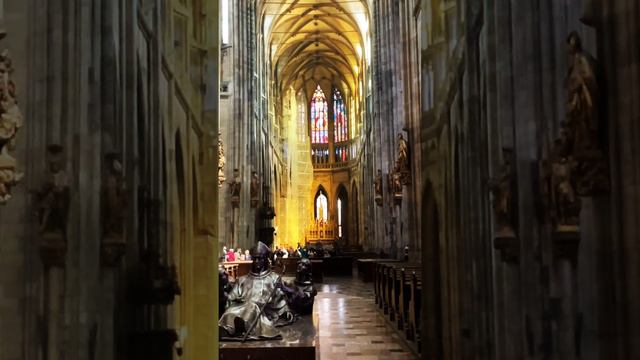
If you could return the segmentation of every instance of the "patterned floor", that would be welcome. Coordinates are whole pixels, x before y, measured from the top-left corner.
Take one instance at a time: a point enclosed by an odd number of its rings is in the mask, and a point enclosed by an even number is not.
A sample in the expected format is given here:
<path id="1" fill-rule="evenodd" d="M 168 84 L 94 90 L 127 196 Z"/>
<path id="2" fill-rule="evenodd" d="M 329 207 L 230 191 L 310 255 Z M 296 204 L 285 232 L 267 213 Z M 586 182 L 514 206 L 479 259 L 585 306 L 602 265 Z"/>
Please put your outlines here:
<path id="1" fill-rule="evenodd" d="M 319 317 L 320 345 L 320 360 L 344 359 L 375 360 L 413 360 L 417 359 L 409 349 L 405 347 L 398 335 L 387 325 L 384 318 L 376 309 L 374 298 L 373 285 L 354 278 L 325 278 L 323 284 L 316 284 L 318 291 L 314 308 Z"/>

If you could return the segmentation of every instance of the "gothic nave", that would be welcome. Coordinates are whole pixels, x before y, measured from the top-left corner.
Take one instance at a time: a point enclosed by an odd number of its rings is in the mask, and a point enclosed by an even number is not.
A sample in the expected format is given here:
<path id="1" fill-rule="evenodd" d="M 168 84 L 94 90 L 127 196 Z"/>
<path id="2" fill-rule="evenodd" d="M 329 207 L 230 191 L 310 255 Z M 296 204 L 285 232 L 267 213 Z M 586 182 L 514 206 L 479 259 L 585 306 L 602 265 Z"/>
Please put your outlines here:
<path id="1" fill-rule="evenodd" d="M 0 0 L 0 360 L 267 359 L 541 359 L 630 360 L 640 358 L 640 108 L 640 3 L 636 0 L 39 0 Z"/>

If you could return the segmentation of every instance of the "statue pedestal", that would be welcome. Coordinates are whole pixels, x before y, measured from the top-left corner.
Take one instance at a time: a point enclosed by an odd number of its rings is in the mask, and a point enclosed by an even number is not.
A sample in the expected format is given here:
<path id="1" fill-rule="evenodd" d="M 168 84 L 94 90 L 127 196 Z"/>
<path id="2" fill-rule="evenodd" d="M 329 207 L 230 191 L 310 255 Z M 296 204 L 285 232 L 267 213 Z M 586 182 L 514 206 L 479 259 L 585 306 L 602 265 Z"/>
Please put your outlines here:
<path id="1" fill-rule="evenodd" d="M 402 201 L 402 193 L 394 193 L 393 198 L 395 206 L 396 205 L 401 205 Z"/>
<path id="2" fill-rule="evenodd" d="M 495 249 L 500 251 L 501 258 L 502 262 L 515 263 L 518 261 L 520 249 L 520 245 L 517 237 L 512 229 L 505 227 L 498 229 L 494 234 L 493 239 L 494 250 Z"/>
<path id="3" fill-rule="evenodd" d="M 231 198 L 231 204 L 233 208 L 238 208 L 240 203 L 240 198 L 241 197 L 232 195 Z"/>
<path id="4" fill-rule="evenodd" d="M 177 333 L 172 329 L 168 329 L 164 330 L 154 330 L 143 333 L 137 333 L 132 336 L 130 340 L 131 358 L 136 359 L 170 360 L 174 358 L 174 344 L 178 339 Z"/>
<path id="5" fill-rule="evenodd" d="M 122 257 L 126 254 L 126 242 L 121 238 L 108 237 L 103 239 L 101 245 L 101 265 L 105 267 L 119 267 Z"/>
<path id="6" fill-rule="evenodd" d="M 219 354 L 221 360 L 241 359 L 264 360 L 315 360 L 319 342 L 318 319 L 317 315 L 301 316 L 294 324 L 277 329 L 282 335 L 282 340 L 252 341 L 247 341 L 243 343 L 240 341 L 221 341 Z"/>
<path id="7" fill-rule="evenodd" d="M 378 206 L 382 206 L 383 204 L 383 199 L 381 195 L 376 195 L 375 198 L 375 202 Z"/>
<path id="8" fill-rule="evenodd" d="M 578 225 L 558 225 L 553 233 L 553 246 L 554 256 L 557 258 L 565 258 L 574 259 L 576 258 L 580 241 L 580 233 Z"/>
<path id="9" fill-rule="evenodd" d="M 65 265 L 66 249 L 67 251 L 66 241 L 63 234 L 59 232 L 48 232 L 42 234 L 39 252 L 44 266 L 47 267 L 60 267 L 64 269 Z"/>

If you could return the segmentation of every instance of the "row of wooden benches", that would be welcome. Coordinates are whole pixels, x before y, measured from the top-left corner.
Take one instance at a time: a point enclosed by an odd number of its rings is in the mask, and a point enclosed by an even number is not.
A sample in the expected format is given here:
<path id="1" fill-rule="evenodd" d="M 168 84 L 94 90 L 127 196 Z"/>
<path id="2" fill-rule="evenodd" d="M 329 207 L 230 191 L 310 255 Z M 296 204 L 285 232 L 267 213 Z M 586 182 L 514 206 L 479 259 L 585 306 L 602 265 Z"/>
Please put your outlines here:
<path id="1" fill-rule="evenodd" d="M 380 310 L 396 328 L 404 334 L 406 340 L 419 352 L 421 348 L 421 325 L 422 275 L 422 268 L 420 264 L 381 260 L 375 263 L 374 280 L 376 304 Z"/>

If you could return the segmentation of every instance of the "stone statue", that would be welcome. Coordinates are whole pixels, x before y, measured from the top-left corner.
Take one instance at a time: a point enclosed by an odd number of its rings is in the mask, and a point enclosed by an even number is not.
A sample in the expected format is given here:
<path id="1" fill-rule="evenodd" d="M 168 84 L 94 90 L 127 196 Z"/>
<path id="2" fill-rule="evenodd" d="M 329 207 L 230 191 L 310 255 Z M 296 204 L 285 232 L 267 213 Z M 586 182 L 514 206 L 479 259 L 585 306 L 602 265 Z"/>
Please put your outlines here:
<path id="1" fill-rule="evenodd" d="M 551 185 L 550 187 L 552 199 L 553 211 L 552 216 L 558 230 L 568 229 L 571 230 L 579 225 L 580 200 L 575 190 L 574 181 L 575 170 L 577 165 L 575 161 L 570 155 L 566 153 L 566 147 L 565 140 L 561 138 L 555 141 L 554 157 L 551 163 Z"/>
<path id="2" fill-rule="evenodd" d="M 398 142 L 396 162 L 394 168 L 393 173 L 400 173 L 400 180 L 403 186 L 410 183 L 410 174 L 409 151 L 409 147 L 407 141 L 403 137 L 403 136 L 400 132 L 398 135 Z"/>
<path id="3" fill-rule="evenodd" d="M 514 236 L 512 198 L 513 194 L 512 181 L 513 174 L 512 161 L 512 149 L 503 148 L 503 158 L 504 162 L 497 177 L 490 180 L 488 184 L 493 197 L 493 205 L 496 227 L 496 232 L 498 237 L 512 237 Z"/>
<path id="4" fill-rule="evenodd" d="M 63 168 L 63 147 L 59 145 L 49 145 L 47 149 L 49 154 L 48 169 L 47 178 L 40 188 L 36 193 L 38 212 L 39 227 L 40 233 L 46 236 L 55 234 L 56 236 L 65 237 L 66 233 L 70 196 L 70 181 L 66 172 Z"/>
<path id="5" fill-rule="evenodd" d="M 401 203 L 402 197 L 403 184 L 402 181 L 402 174 L 397 171 L 393 171 L 389 176 L 389 188 L 394 200 L 395 205 Z"/>
<path id="6" fill-rule="evenodd" d="M 124 182 L 122 165 L 119 154 L 111 153 L 105 156 L 106 167 L 105 172 L 106 172 L 102 187 L 102 229 L 101 260 L 103 265 L 112 266 L 117 266 L 122 255 L 124 255 L 126 248 L 124 228 L 125 220 L 125 215 L 127 208 L 127 201 Z"/>
<path id="7" fill-rule="evenodd" d="M 378 169 L 377 172 L 374 183 L 374 198 L 377 205 L 382 206 L 383 197 L 383 185 L 382 180 L 383 182 L 382 170 Z"/>
<path id="8" fill-rule="evenodd" d="M 234 169 L 234 177 L 233 181 L 229 183 L 229 189 L 231 197 L 231 202 L 233 207 L 238 207 L 239 205 L 240 200 L 241 184 L 239 171 L 238 169 Z"/>
<path id="9" fill-rule="evenodd" d="M 317 291 L 313 285 L 312 278 L 312 262 L 307 258 L 303 258 L 298 262 L 295 281 L 293 281 L 293 285 L 287 284 L 283 285 L 284 290 L 287 295 L 288 301 L 293 312 L 297 315 L 308 315 L 312 314 L 314 301 Z"/>
<path id="10" fill-rule="evenodd" d="M 572 32 L 567 39 L 568 49 L 568 71 L 566 80 L 567 96 L 567 125 L 572 131 L 574 156 L 584 156 L 589 152 L 598 148 L 598 99 L 598 84 L 596 78 L 596 63 L 592 56 L 582 49 L 581 41 L 577 33 Z"/>
<path id="11" fill-rule="evenodd" d="M 41 239 L 40 248 L 40 252 L 42 260 L 45 266 L 64 266 L 65 260 L 67 227 L 70 198 L 70 180 L 64 168 L 63 151 L 63 147 L 59 145 L 50 145 L 47 147 L 48 153 L 48 171 L 45 181 L 35 193 L 36 203 L 36 213 L 39 225 L 39 231 Z"/>
<path id="12" fill-rule="evenodd" d="M 124 220 L 127 207 L 127 203 L 122 165 L 119 154 L 112 153 L 106 155 L 106 175 L 104 181 L 102 192 L 102 209 L 103 235 L 105 238 L 124 239 Z"/>
<path id="13" fill-rule="evenodd" d="M 589 196 L 595 193 L 608 191 L 609 187 L 608 172 L 603 150 L 600 139 L 599 94 L 599 86 L 597 76 L 597 64 L 595 60 L 590 54 L 583 50 L 581 40 L 576 32 L 572 32 L 567 39 L 568 53 L 568 70 L 565 82 L 567 93 L 567 106 L 566 120 L 562 126 L 568 129 L 571 155 L 577 163 L 577 167 L 575 175 L 577 183 L 576 190 L 580 195 Z"/>
<path id="14" fill-rule="evenodd" d="M 219 187 L 223 187 L 222 186 L 226 180 L 226 178 L 224 174 L 224 169 L 226 162 L 224 151 L 224 149 L 221 137 L 221 133 L 219 133 L 218 136 L 218 173 Z"/>
<path id="15" fill-rule="evenodd" d="M 259 201 L 259 191 L 260 183 L 259 178 L 257 172 L 253 171 L 252 173 L 252 177 L 250 187 L 250 197 L 251 207 L 254 208 L 258 205 Z"/>
<path id="16" fill-rule="evenodd" d="M 218 322 L 221 338 L 241 338 L 248 332 L 247 338 L 255 340 L 266 339 L 277 339 L 281 337 L 275 327 L 292 323 L 296 319 L 287 302 L 287 297 L 280 276 L 271 271 L 269 261 L 271 249 L 261 241 L 252 250 L 252 268 L 249 274 L 238 279 L 228 297 L 228 307 Z"/>
<path id="17" fill-rule="evenodd" d="M 11 75 L 13 71 L 12 62 L 6 49 L 0 56 L 0 204 L 5 204 L 11 197 L 10 189 L 14 186 L 23 178 L 23 174 L 16 170 L 17 163 L 15 158 L 8 153 L 15 147 L 16 136 L 19 130 L 23 125 L 23 117 L 17 103 L 15 85 L 11 79 Z"/>
<path id="18" fill-rule="evenodd" d="M 398 135 L 398 144 L 397 151 L 396 166 L 398 171 L 403 172 L 409 172 L 409 153 L 408 155 L 409 150 L 407 141 L 403 137 L 403 136 L 400 132 Z"/>

